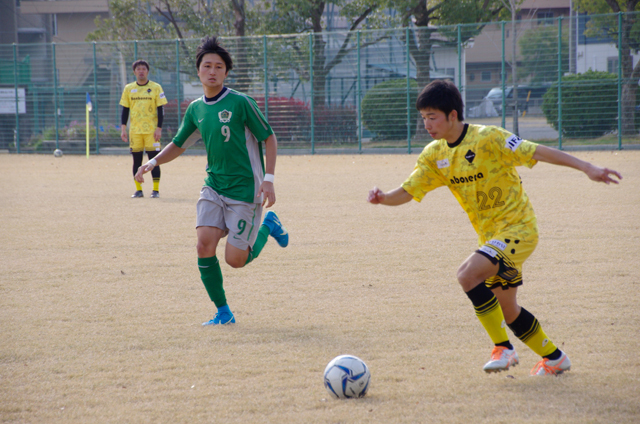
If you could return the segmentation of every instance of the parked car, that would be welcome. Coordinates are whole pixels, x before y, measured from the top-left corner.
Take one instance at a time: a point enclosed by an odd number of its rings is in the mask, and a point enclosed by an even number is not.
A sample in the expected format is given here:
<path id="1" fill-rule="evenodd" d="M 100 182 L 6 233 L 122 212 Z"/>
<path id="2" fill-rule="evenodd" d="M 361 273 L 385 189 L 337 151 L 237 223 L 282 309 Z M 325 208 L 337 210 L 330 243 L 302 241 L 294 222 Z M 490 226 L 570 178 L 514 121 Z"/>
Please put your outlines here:
<path id="1" fill-rule="evenodd" d="M 525 112 L 528 110 L 529 105 L 535 101 L 541 101 L 542 97 L 549 87 L 549 85 L 538 86 L 520 85 L 517 87 L 518 97 L 518 109 L 520 113 Z M 503 100 L 502 87 L 493 87 L 484 98 L 485 99 L 491 101 L 498 115 L 502 115 Z M 512 114 L 514 107 L 513 90 L 513 86 L 505 86 L 504 90 L 505 94 L 506 109 L 505 111 L 507 115 Z"/>

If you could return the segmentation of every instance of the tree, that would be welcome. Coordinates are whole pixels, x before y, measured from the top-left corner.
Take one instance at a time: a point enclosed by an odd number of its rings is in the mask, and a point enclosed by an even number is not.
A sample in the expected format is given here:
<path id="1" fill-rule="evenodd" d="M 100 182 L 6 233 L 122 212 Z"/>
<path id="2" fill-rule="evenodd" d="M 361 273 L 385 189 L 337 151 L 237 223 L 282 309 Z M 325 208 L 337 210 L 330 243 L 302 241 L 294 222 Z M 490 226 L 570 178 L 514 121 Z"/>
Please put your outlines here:
<path id="1" fill-rule="evenodd" d="M 325 92 L 327 77 L 332 69 L 343 61 L 346 56 L 357 48 L 353 43 L 356 30 L 362 26 L 365 21 L 380 19 L 379 11 L 381 5 L 385 0 L 356 0 L 348 3 L 343 0 L 274 0 L 272 4 L 267 2 L 262 12 L 263 16 L 262 23 L 256 31 L 268 34 L 295 34 L 309 32 L 313 33 L 313 88 L 314 104 L 321 105 L 325 103 Z M 327 4 L 333 4 L 340 7 L 340 14 L 349 21 L 349 29 L 336 54 L 328 59 L 326 51 L 326 42 L 323 36 L 326 23 L 323 15 Z M 290 52 L 302 59 L 309 49 L 297 40 L 292 40 Z M 360 44 L 361 48 L 378 42 L 387 37 L 383 35 L 374 39 Z M 297 69 L 299 75 L 310 78 L 306 70 Z"/>
<path id="2" fill-rule="evenodd" d="M 447 25 L 468 24 L 477 24 L 475 25 L 465 25 L 462 34 L 462 43 L 467 41 L 481 32 L 487 22 L 494 20 L 504 12 L 504 5 L 501 0 L 467 0 L 463 1 L 439 0 L 390 0 L 390 6 L 401 12 L 400 17 L 401 26 L 413 28 L 408 40 L 403 41 L 408 44 L 410 54 L 416 66 L 416 77 L 419 91 L 431 81 L 430 72 L 431 53 L 433 45 L 437 42 L 431 37 L 436 31 L 441 32 L 450 39 L 455 38 L 457 42 L 457 31 L 453 32 Z M 419 121 L 417 125 L 418 134 L 424 136 L 425 132 Z M 433 25 L 438 25 L 443 31 Z"/>
<path id="3" fill-rule="evenodd" d="M 558 27 L 554 25 L 542 25 L 535 28 L 527 30 L 518 41 L 520 48 L 522 59 L 518 74 L 519 79 L 530 77 L 530 84 L 539 84 L 556 82 L 558 79 L 558 62 L 557 58 L 558 42 Z M 568 49 L 561 49 L 561 68 L 567 71 L 569 64 L 569 53 Z M 566 32 L 562 32 L 562 45 L 567 46 L 569 41 Z"/>
<path id="4" fill-rule="evenodd" d="M 640 74 L 640 62 L 633 67 L 631 52 L 637 53 L 640 49 L 640 22 L 636 14 L 630 13 L 622 13 L 621 42 L 619 47 L 621 59 L 620 65 L 622 73 L 623 81 L 621 101 L 622 105 L 622 135 L 632 135 L 636 134 L 634 119 L 636 96 Z M 640 10 L 639 0 L 574 0 L 578 10 L 591 14 L 595 14 L 627 12 L 634 12 Z M 594 16 L 588 24 L 587 34 L 591 36 L 612 38 L 618 41 L 618 15 L 613 16 Z"/>
<path id="5" fill-rule="evenodd" d="M 230 0 L 230 2 L 206 2 L 206 0 L 157 0 L 145 3 L 138 0 L 110 0 L 110 17 L 106 19 L 95 18 L 96 30 L 88 35 L 87 41 L 111 41 L 179 39 L 185 64 L 188 69 L 192 69 L 195 46 L 184 41 L 188 38 L 203 36 L 203 34 L 234 35 L 241 37 L 245 36 L 246 16 L 243 0 Z M 235 61 L 237 65 L 235 73 L 236 88 L 244 92 L 249 82 L 246 63 L 246 50 L 242 45 L 242 37 L 235 41 Z"/>

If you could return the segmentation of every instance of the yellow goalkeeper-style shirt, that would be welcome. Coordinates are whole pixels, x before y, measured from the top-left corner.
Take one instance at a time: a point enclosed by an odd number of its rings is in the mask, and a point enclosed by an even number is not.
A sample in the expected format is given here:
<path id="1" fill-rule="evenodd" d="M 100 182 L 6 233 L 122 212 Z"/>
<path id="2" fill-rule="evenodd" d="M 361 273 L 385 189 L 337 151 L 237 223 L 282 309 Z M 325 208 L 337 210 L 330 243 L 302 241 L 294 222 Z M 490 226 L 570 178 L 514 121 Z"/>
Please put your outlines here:
<path id="1" fill-rule="evenodd" d="M 427 145 L 419 157 L 413 172 L 402 186 L 416 201 L 421 201 L 425 194 L 438 187 L 447 186 L 451 191 L 467 214 L 479 237 L 479 245 L 483 244 L 498 234 L 516 233 L 523 239 L 537 239 L 537 227 L 535 214 L 515 166 L 533 167 L 537 162 L 533 158 L 537 144 L 522 139 L 499 127 L 465 124 L 465 131 L 456 143 L 450 145 L 443 139 L 434 141 Z"/>
<path id="2" fill-rule="evenodd" d="M 157 107 L 168 104 L 162 88 L 159 84 L 149 80 L 145 85 L 139 85 L 135 82 L 126 85 L 119 104 L 130 109 L 129 122 L 129 134 L 153 134 L 157 126 L 158 119 L 157 114 Z"/>

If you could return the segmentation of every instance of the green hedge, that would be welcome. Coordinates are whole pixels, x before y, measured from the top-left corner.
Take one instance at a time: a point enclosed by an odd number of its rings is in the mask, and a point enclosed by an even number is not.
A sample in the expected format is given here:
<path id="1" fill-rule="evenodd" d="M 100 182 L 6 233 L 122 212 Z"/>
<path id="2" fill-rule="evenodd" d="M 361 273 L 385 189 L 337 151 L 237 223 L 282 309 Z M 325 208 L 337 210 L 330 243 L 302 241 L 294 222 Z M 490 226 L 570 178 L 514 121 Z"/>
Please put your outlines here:
<path id="1" fill-rule="evenodd" d="M 602 136 L 613 131 L 617 128 L 617 104 L 618 98 L 617 75 L 607 72 L 593 71 L 589 70 L 585 73 L 565 76 L 561 79 L 562 89 L 562 134 L 567 137 L 582 138 L 594 138 Z M 542 110 L 548 122 L 554 129 L 558 130 L 558 83 L 554 83 L 548 91 L 543 96 Z"/>
<path id="2" fill-rule="evenodd" d="M 370 131 L 376 134 L 376 140 L 398 140 L 407 138 L 407 79 L 397 79 L 383 82 L 375 86 L 367 92 L 362 101 L 362 117 L 363 125 Z M 412 137 L 415 132 L 416 128 L 415 124 L 418 113 L 415 108 L 418 92 L 417 82 L 413 78 L 410 82 L 410 91 L 409 110 L 412 115 L 410 129 Z"/>

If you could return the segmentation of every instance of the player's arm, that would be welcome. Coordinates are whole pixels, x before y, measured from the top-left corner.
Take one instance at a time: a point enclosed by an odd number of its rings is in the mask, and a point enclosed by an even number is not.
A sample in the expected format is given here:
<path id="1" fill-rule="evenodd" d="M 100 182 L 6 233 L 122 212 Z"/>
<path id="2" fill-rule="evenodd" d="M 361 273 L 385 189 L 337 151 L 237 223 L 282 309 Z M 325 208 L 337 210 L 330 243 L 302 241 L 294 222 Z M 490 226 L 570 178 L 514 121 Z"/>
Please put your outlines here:
<path id="1" fill-rule="evenodd" d="M 375 187 L 369 191 L 367 202 L 374 204 L 381 204 L 389 206 L 396 206 L 400 205 L 405 204 L 412 200 L 413 196 L 407 192 L 404 188 L 400 187 L 386 193 L 381 190 L 377 187 Z"/>
<path id="2" fill-rule="evenodd" d="M 128 143 L 127 122 L 128 122 L 130 109 L 127 107 L 123 106 L 122 112 L 121 115 L 121 138 L 124 142 Z"/>
<path id="3" fill-rule="evenodd" d="M 135 180 L 142 183 L 144 180 L 143 174 L 151 171 L 154 167 L 159 165 L 165 163 L 169 162 L 181 155 L 187 149 L 179 147 L 175 144 L 171 142 L 157 155 L 152 159 L 145 164 L 140 166 L 137 171 L 135 176 Z"/>
<path id="4" fill-rule="evenodd" d="M 618 184 L 617 180 L 613 179 L 610 175 L 614 175 L 621 180 L 622 178 L 621 174 L 614 170 L 606 168 L 602 168 L 580 159 L 576 157 L 556 149 L 550 148 L 542 145 L 538 145 L 533 156 L 534 160 L 545 162 L 552 164 L 570 167 L 582 171 L 592 180 L 598 182 L 603 182 L 607 184 L 613 183 Z"/>
<path id="5" fill-rule="evenodd" d="M 273 176 L 275 172 L 276 159 L 277 155 L 277 140 L 275 134 L 272 134 L 264 141 L 265 145 L 265 170 L 266 172 L 265 179 L 260 187 L 258 194 L 263 194 L 263 206 L 270 207 L 276 202 L 274 183 L 273 181 L 267 181 L 272 177 L 267 177 L 267 175 Z"/>
<path id="6" fill-rule="evenodd" d="M 157 127 L 154 132 L 154 138 L 157 143 L 160 140 L 162 131 L 162 127 L 164 115 L 163 105 L 157 107 Z"/>

